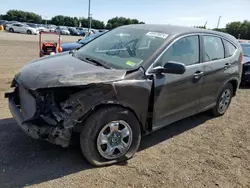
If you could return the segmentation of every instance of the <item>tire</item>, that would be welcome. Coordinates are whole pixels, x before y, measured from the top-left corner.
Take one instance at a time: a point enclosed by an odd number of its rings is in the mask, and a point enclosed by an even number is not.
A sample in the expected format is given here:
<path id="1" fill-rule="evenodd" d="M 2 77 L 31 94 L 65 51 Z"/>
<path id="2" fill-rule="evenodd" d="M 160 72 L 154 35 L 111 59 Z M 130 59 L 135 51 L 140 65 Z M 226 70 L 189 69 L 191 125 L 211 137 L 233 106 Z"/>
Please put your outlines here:
<path id="1" fill-rule="evenodd" d="M 9 32 L 14 33 L 14 29 L 12 27 L 11 29 L 10 27 Z"/>
<path id="2" fill-rule="evenodd" d="M 216 102 L 216 106 L 212 109 L 212 114 L 216 117 L 218 117 L 224 115 L 230 105 L 233 94 L 233 88 L 232 84 L 229 83 L 225 85 L 218 97 Z M 222 103 L 224 103 L 224 107 L 222 109 Z"/>
<path id="3" fill-rule="evenodd" d="M 140 125 L 137 119 L 133 113 L 126 109 L 121 107 L 108 107 L 104 108 L 100 108 L 89 116 L 83 126 L 82 131 L 80 135 L 80 144 L 82 152 L 86 160 L 90 163 L 95 166 L 104 166 L 114 164 L 123 161 L 125 161 L 133 157 L 139 146 L 141 138 L 141 132 Z M 113 124 L 114 120 L 118 125 L 118 129 L 112 129 L 117 131 L 112 133 L 110 127 L 117 127 Z M 104 143 L 101 138 L 101 133 L 105 134 L 107 143 Z M 115 148 L 114 150 L 110 150 L 113 155 L 108 156 L 106 151 L 109 148 Z M 127 137 L 123 137 L 119 131 L 123 131 Z M 117 149 L 125 145 L 120 143 L 125 143 L 126 149 Z M 116 137 L 119 132 L 121 136 Z M 101 140 L 103 143 L 99 144 Z M 122 127 L 128 127 L 126 129 Z M 115 145 L 120 144 L 121 145 Z M 123 150 L 125 151 L 121 152 Z"/>
<path id="4" fill-rule="evenodd" d="M 29 30 L 27 30 L 27 34 L 31 35 L 33 33 Z"/>

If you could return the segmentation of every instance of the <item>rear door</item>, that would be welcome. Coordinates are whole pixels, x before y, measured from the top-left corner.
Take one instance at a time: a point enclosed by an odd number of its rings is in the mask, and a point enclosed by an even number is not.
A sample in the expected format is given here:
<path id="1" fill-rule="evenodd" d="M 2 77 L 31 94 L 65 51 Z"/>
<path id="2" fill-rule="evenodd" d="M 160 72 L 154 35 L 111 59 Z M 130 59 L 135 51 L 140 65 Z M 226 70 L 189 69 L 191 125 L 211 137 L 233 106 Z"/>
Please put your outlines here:
<path id="1" fill-rule="evenodd" d="M 11 25 L 13 26 L 9 26 L 14 29 L 14 32 L 18 32 L 19 34 L 20 30 L 20 24 L 17 23 L 15 24 L 15 23 Z"/>
<path id="2" fill-rule="evenodd" d="M 186 65 L 186 72 L 181 75 L 168 74 L 160 75 L 155 75 L 154 80 L 155 85 L 154 88 L 154 99 L 153 122 L 153 129 L 157 129 L 176 121 L 197 113 L 199 105 L 199 101 L 202 88 L 204 67 L 200 62 L 200 39 L 198 35 L 189 35 L 191 36 L 186 36 L 179 39 L 171 45 L 155 64 L 155 66 L 161 66 L 170 61 L 180 62 Z"/>
<path id="3" fill-rule="evenodd" d="M 200 110 L 205 110 L 209 108 L 214 105 L 215 105 L 217 99 L 218 91 L 222 88 L 224 83 L 229 79 L 230 73 L 230 69 L 232 65 L 230 61 L 226 56 L 226 49 L 223 42 L 222 38 L 218 36 L 210 35 L 203 35 L 202 38 L 202 43 L 204 51 L 203 52 L 203 57 L 204 71 L 205 69 L 204 76 L 204 82 L 200 104 Z"/>
<path id="4" fill-rule="evenodd" d="M 23 33 L 27 33 L 27 29 L 26 25 L 22 24 L 21 23 L 20 32 Z"/>

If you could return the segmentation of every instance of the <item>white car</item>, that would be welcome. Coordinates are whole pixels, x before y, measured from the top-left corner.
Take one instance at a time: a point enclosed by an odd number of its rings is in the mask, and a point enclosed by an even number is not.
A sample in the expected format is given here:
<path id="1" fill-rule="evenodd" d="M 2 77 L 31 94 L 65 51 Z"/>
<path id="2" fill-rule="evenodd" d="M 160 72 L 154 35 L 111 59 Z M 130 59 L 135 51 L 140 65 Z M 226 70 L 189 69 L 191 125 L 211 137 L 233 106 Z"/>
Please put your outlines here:
<path id="1" fill-rule="evenodd" d="M 11 23 L 13 24 L 9 24 L 6 26 L 6 30 L 13 33 L 16 32 L 16 33 L 20 33 L 31 34 L 29 35 L 34 34 L 39 34 L 39 30 L 37 28 L 33 28 L 25 24 L 19 23 Z"/>
<path id="2" fill-rule="evenodd" d="M 55 32 L 60 33 L 62 35 L 70 35 L 70 33 L 68 29 L 67 28 L 67 27 L 62 26 L 58 26 L 55 30 Z"/>

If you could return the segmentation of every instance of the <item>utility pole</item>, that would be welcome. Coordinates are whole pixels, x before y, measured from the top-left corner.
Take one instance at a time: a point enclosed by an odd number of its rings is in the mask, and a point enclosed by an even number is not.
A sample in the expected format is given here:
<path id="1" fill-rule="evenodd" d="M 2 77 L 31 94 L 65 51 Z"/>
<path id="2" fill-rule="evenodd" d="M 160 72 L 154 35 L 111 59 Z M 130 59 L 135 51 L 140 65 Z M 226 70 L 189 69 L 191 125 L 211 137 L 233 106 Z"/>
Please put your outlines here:
<path id="1" fill-rule="evenodd" d="M 90 14 L 89 29 L 90 32 L 92 25 L 92 14 Z"/>
<path id="2" fill-rule="evenodd" d="M 90 15 L 91 17 L 90 12 L 91 0 L 89 0 L 88 14 L 88 24 L 89 28 L 88 26 L 88 32 L 90 32 L 91 26 L 91 20 Z"/>
<path id="3" fill-rule="evenodd" d="M 220 15 L 218 21 L 217 26 L 217 30 L 219 27 L 221 17 Z"/>
<path id="4" fill-rule="evenodd" d="M 205 28 L 206 28 L 207 22 L 206 20 L 204 27 Z"/>

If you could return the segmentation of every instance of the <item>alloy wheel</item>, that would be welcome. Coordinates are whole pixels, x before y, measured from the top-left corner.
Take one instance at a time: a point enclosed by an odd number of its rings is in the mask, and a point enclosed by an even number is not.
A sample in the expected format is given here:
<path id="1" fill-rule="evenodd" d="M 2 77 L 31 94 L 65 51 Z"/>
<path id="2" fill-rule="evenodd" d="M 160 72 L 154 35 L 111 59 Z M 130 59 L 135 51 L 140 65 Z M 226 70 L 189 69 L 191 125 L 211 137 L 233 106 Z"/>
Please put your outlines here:
<path id="1" fill-rule="evenodd" d="M 124 155 L 129 149 L 131 145 L 132 141 L 132 132 L 131 128 L 128 123 L 122 120 L 117 120 L 119 121 L 114 121 L 110 122 L 104 126 L 101 130 L 98 135 L 97 142 L 97 149 L 101 156 L 107 159 L 115 159 L 120 157 Z"/>

